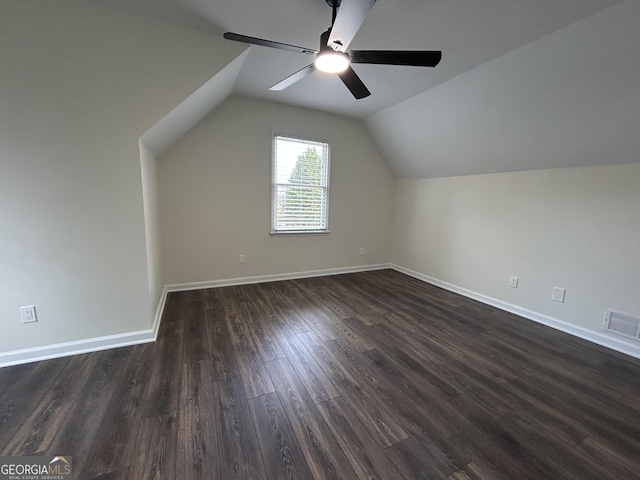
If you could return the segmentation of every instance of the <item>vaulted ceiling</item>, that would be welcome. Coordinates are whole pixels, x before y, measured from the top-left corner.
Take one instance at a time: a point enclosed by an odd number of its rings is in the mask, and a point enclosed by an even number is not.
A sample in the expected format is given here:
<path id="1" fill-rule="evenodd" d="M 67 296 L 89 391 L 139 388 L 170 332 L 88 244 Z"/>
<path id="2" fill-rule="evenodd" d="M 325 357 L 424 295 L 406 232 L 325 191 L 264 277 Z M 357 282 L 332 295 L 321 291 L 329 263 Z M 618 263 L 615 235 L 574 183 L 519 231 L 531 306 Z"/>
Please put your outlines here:
<path id="1" fill-rule="evenodd" d="M 640 2 L 609 0 L 378 0 L 350 47 L 357 49 L 402 49 L 443 50 L 443 61 L 435 68 L 358 65 L 354 67 L 373 95 L 356 101 L 337 77 L 317 72 L 281 92 L 268 91 L 269 86 L 309 63 L 309 56 L 252 45 L 232 89 L 237 94 L 321 110 L 362 119 L 396 174 L 401 177 L 433 177 L 610 163 L 640 162 L 640 54 Z M 99 0 L 105 3 L 220 35 L 229 31 L 317 49 L 320 35 L 330 24 L 332 10 L 321 0 Z"/>

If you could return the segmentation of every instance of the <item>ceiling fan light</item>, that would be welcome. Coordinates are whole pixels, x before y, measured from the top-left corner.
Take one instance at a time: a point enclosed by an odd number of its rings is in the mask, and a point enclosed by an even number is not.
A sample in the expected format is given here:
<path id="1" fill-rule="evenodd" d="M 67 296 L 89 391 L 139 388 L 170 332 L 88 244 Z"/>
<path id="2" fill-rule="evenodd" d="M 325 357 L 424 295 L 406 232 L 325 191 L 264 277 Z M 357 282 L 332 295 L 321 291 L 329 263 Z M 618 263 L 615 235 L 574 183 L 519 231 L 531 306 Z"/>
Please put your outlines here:
<path id="1" fill-rule="evenodd" d="M 349 58 L 345 53 L 334 51 L 329 51 L 325 52 L 318 54 L 315 61 L 315 65 L 318 70 L 328 73 L 340 73 L 346 70 L 349 66 L 350 62 Z"/>

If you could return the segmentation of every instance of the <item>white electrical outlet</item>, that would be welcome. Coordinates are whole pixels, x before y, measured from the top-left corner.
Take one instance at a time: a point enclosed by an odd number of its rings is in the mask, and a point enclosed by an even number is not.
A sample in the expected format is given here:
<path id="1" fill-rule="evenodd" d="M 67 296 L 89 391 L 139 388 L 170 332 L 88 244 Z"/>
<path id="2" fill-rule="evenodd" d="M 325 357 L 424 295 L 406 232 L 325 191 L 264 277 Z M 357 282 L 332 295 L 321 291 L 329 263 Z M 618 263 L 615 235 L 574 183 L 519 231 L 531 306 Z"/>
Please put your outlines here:
<path id="1" fill-rule="evenodd" d="M 366 248 L 362 247 L 360 249 L 360 255 L 364 255 L 365 253 L 365 249 Z"/>
<path id="2" fill-rule="evenodd" d="M 239 257 L 239 264 L 245 264 L 245 256 L 244 254 L 240 254 Z"/>
<path id="3" fill-rule="evenodd" d="M 510 276 L 509 281 L 509 286 L 512 288 L 517 288 L 518 286 L 518 284 L 519 278 L 515 276 Z"/>
<path id="4" fill-rule="evenodd" d="M 22 323 L 28 323 L 37 322 L 37 317 L 36 313 L 35 306 L 31 305 L 33 306 L 26 306 L 20 307 L 20 311 L 21 315 Z"/>
<path id="5" fill-rule="evenodd" d="M 553 289 L 552 296 L 552 301 L 558 302 L 560 303 L 564 303 L 565 299 L 566 289 L 558 287 L 554 287 Z"/>

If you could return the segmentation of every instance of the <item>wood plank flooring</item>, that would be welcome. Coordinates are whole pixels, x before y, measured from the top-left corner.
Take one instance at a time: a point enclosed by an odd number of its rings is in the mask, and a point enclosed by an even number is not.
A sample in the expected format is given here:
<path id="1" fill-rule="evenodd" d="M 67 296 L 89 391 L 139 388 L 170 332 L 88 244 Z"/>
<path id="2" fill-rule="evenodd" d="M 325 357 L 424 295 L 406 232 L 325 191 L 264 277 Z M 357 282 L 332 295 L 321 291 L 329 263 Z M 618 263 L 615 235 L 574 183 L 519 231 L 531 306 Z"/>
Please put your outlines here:
<path id="1" fill-rule="evenodd" d="M 176 293 L 169 294 L 157 343 L 106 351 L 0 369 L 0 455 L 72 455 L 76 478 L 81 480 L 194 479 L 438 479 L 455 480 L 524 479 L 615 480 L 640 478 L 640 361 L 437 288 L 391 270 Z"/>

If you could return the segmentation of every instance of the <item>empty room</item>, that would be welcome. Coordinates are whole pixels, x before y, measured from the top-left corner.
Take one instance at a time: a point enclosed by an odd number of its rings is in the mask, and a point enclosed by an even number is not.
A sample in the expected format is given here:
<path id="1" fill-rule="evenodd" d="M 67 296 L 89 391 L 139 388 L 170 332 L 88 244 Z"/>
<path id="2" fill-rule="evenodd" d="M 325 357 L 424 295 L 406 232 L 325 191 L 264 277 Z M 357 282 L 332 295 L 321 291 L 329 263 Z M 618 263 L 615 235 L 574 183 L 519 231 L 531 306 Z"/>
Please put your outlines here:
<path id="1" fill-rule="evenodd" d="M 614 480 L 640 478 L 640 2 L 633 0 L 480 1 L 456 0 L 6 0 L 0 3 L 0 478 L 103 480 L 172 479 L 278 479 Z"/>

